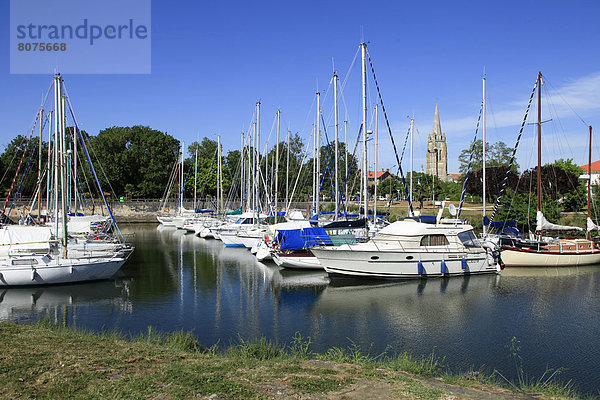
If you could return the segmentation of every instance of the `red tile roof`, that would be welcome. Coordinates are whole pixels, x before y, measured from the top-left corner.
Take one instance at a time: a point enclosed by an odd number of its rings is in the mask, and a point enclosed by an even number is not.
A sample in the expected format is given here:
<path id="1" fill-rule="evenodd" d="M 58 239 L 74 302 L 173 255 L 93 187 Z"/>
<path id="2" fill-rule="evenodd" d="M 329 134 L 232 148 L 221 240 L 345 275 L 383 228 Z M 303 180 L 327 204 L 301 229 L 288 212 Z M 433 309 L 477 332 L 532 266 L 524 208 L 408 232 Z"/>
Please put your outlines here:
<path id="1" fill-rule="evenodd" d="M 381 171 L 377 171 L 377 179 L 381 178 L 381 176 L 387 173 L 388 173 L 391 175 L 392 175 L 389 171 L 389 169 L 384 170 L 382 169 Z M 367 178 L 370 179 L 374 179 L 375 173 L 375 171 L 367 171 Z"/>
<path id="2" fill-rule="evenodd" d="M 591 171 L 594 172 L 600 172 L 600 160 L 599 160 L 591 163 Z M 588 172 L 588 165 L 590 164 L 587 164 L 579 167 L 586 173 Z"/>

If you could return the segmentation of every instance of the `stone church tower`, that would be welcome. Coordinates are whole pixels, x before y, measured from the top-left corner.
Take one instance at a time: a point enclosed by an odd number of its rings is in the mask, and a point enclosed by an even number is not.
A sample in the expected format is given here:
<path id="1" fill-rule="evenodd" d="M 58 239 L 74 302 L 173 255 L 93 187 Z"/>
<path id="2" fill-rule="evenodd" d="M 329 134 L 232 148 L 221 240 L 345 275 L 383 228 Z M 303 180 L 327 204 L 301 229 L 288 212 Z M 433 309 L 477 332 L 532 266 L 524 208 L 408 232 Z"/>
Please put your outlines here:
<path id="1" fill-rule="evenodd" d="M 442 132 L 437 103 L 436 106 L 432 131 L 428 137 L 428 141 L 426 159 L 426 174 L 433 175 L 437 178 L 443 181 L 448 181 L 447 166 L 447 146 L 445 133 Z"/>

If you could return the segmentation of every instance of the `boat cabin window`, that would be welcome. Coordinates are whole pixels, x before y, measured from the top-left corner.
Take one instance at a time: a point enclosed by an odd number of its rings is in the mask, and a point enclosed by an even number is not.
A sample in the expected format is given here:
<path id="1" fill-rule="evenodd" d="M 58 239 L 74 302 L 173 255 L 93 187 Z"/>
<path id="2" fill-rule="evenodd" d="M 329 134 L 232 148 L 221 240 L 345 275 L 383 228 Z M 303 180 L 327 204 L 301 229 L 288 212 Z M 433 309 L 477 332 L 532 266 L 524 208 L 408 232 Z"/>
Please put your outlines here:
<path id="1" fill-rule="evenodd" d="M 462 232 L 458 234 L 458 237 L 461 241 L 465 247 L 480 247 L 480 245 L 473 231 L 465 231 L 467 232 Z"/>
<path id="2" fill-rule="evenodd" d="M 435 234 L 431 235 L 426 235 L 422 237 L 420 242 L 420 246 L 444 246 L 449 244 L 449 243 L 445 235 L 441 234 Z"/>

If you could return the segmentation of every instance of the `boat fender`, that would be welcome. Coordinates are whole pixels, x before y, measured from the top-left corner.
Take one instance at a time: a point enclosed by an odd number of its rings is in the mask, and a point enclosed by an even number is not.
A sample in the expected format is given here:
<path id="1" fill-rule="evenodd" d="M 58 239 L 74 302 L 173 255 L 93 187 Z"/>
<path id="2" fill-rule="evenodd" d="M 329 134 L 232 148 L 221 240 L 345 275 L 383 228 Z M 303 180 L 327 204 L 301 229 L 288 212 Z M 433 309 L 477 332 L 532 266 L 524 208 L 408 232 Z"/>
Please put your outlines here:
<path id="1" fill-rule="evenodd" d="M 426 275 L 426 273 L 422 262 L 420 260 L 418 263 L 418 274 L 421 275 Z"/>
<path id="2" fill-rule="evenodd" d="M 269 235 L 264 235 L 264 240 L 267 244 L 270 240 Z"/>
<path id="3" fill-rule="evenodd" d="M 461 261 L 461 265 L 463 270 L 468 270 L 468 266 L 467 261 L 465 258 L 462 258 Z"/>
<path id="4" fill-rule="evenodd" d="M 31 278 L 32 282 L 33 281 L 35 280 L 36 272 L 35 268 L 32 267 Z"/>
<path id="5" fill-rule="evenodd" d="M 72 275 L 74 271 L 73 268 L 72 264 L 69 268 L 70 275 L 71 273 Z"/>
<path id="6" fill-rule="evenodd" d="M 447 266 L 444 260 L 443 262 L 442 260 L 441 265 L 441 273 L 443 274 L 447 274 L 449 273 L 448 270 Z"/>

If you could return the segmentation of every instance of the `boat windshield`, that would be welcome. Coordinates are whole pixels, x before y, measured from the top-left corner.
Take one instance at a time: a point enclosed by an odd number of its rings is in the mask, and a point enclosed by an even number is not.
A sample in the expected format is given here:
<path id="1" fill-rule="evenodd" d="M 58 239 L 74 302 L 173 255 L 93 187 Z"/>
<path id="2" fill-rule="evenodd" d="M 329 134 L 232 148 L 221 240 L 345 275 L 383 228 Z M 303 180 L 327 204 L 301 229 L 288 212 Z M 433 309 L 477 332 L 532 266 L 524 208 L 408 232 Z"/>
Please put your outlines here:
<path id="1" fill-rule="evenodd" d="M 462 232 L 458 234 L 458 237 L 461 241 L 465 247 L 481 247 L 480 244 L 472 230 Z"/>

